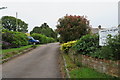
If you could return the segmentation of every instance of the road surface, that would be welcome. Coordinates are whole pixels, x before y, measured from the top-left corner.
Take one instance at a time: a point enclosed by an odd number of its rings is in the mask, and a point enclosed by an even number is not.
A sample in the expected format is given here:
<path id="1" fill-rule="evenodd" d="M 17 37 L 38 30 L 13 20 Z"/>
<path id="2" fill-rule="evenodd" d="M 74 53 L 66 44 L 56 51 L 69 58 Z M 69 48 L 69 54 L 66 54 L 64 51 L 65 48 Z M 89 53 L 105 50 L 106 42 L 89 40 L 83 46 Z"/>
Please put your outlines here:
<path id="1" fill-rule="evenodd" d="M 60 69 L 59 71 L 58 63 L 59 47 L 59 43 L 49 43 L 51 44 L 42 45 L 39 47 L 38 47 L 35 49 L 27 53 L 13 59 L 7 62 L 2 65 L 2 77 L 5 78 L 61 78 Z"/>

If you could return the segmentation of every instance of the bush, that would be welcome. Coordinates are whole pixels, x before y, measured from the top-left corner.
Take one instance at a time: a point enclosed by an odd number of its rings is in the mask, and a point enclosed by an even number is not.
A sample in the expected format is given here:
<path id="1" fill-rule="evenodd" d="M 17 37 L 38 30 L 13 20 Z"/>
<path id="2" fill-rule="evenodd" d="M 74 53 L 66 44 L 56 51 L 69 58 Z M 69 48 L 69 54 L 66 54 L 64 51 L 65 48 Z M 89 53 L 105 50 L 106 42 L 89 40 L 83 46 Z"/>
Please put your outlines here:
<path id="1" fill-rule="evenodd" d="M 69 49 L 78 41 L 71 41 L 66 43 L 65 43 L 61 45 L 61 50 L 65 52 L 66 53 L 68 53 Z"/>
<path id="2" fill-rule="evenodd" d="M 90 35 L 86 35 L 81 38 L 76 43 L 73 47 L 73 48 L 76 52 L 81 54 L 90 56 L 101 59 L 116 60 L 120 60 L 120 35 L 116 36 L 113 38 L 109 37 L 107 41 L 108 41 L 106 46 L 104 46 L 100 47 L 99 44 L 99 37 L 96 35 L 92 35 L 88 34 Z"/>
<path id="3" fill-rule="evenodd" d="M 119 36 L 115 36 L 114 38 L 108 38 L 108 42 L 106 46 L 104 46 L 98 50 L 94 53 L 93 57 L 95 57 L 103 59 L 117 60 L 120 60 L 120 35 L 117 35 Z"/>
<path id="4" fill-rule="evenodd" d="M 55 39 L 54 39 L 50 37 L 48 37 L 44 35 L 36 33 L 33 33 L 31 36 L 35 39 L 41 41 L 39 42 L 43 44 L 46 43 L 50 43 L 55 42 Z"/>
<path id="5" fill-rule="evenodd" d="M 11 44 L 10 48 L 11 47 L 18 47 L 28 45 L 28 39 L 26 34 L 19 32 L 12 31 L 4 30 L 2 32 L 2 41 L 4 41 Z M 6 48 L 8 47 L 10 46 L 6 46 Z M 4 46 L 4 44 L 2 45 Z M 5 47 L 3 47 L 3 48 L 4 48 Z"/>
<path id="6" fill-rule="evenodd" d="M 2 45 L 3 50 L 4 49 L 8 49 L 11 48 L 12 43 L 11 45 L 9 42 L 1 41 Z"/>
<path id="7" fill-rule="evenodd" d="M 107 46 L 113 51 L 113 55 L 114 59 L 116 59 L 120 60 L 120 35 L 117 35 L 119 36 L 115 36 L 114 38 L 109 38 L 108 41 L 108 45 Z"/>
<path id="8" fill-rule="evenodd" d="M 90 56 L 91 55 L 99 48 L 99 39 L 98 35 L 93 35 L 87 34 L 89 35 L 86 35 L 80 38 L 80 40 L 78 40 L 74 46 L 73 47 L 73 48 L 75 51 L 80 53 L 81 54 Z"/>

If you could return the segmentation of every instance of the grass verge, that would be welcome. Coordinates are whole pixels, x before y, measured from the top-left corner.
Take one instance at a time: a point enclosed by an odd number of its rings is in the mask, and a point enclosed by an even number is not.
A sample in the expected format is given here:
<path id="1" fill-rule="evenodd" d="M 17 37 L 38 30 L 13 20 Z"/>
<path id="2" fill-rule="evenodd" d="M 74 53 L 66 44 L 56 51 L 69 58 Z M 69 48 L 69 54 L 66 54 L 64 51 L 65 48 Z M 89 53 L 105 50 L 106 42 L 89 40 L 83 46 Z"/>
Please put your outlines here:
<path id="1" fill-rule="evenodd" d="M 19 48 L 17 48 L 5 49 L 1 50 L 1 54 L 2 54 L 13 52 L 20 51 L 33 47 L 37 47 L 41 45 L 34 45 L 36 46 L 30 45 L 26 45 L 28 46 L 23 46 Z"/>
<path id="2" fill-rule="evenodd" d="M 15 55 L 19 54 L 24 53 L 25 50 L 29 51 L 29 49 L 32 50 L 30 49 L 35 48 L 41 45 L 29 45 L 27 46 L 23 46 L 19 48 L 15 48 L 7 49 L 2 50 L 1 54 L 2 53 L 1 55 L 3 56 L 0 58 L 5 59 L 7 59 L 14 56 Z"/>
<path id="3" fill-rule="evenodd" d="M 115 77 L 113 77 L 109 75 L 95 71 L 95 70 L 84 66 L 80 66 L 80 67 L 76 65 L 78 64 L 74 64 L 74 63 L 70 58 L 68 55 L 64 54 L 62 54 L 66 60 L 67 66 L 66 68 L 69 70 L 70 78 L 98 78 L 96 79 L 101 78 L 102 78 L 106 80 L 113 79 L 113 78 L 118 79 Z"/>
<path id="4" fill-rule="evenodd" d="M 13 52 L 20 51 L 27 49 L 33 46 L 31 45 L 27 45 L 29 46 L 23 46 L 19 48 L 17 48 L 5 49 L 2 50 L 2 54 Z"/>

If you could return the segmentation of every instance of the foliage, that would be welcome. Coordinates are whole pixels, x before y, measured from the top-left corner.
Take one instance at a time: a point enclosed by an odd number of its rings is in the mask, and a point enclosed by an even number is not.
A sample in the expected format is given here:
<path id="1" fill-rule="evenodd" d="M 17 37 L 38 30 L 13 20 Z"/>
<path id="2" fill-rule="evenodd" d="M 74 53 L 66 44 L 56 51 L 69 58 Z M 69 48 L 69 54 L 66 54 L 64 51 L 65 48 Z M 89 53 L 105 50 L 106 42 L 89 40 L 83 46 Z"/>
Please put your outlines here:
<path id="1" fill-rule="evenodd" d="M 48 26 L 47 23 L 42 24 L 40 27 L 34 27 L 32 31 L 31 30 L 30 34 L 37 33 L 42 34 L 48 37 L 51 37 L 55 39 L 57 38 L 57 34 L 54 30 L 53 32 L 53 29 Z"/>
<path id="2" fill-rule="evenodd" d="M 117 35 L 119 36 L 115 36 L 114 38 L 109 38 L 108 45 L 108 46 L 112 51 L 113 49 L 113 54 L 114 58 L 119 59 L 120 61 L 120 35 Z"/>
<path id="3" fill-rule="evenodd" d="M 11 45 L 9 42 L 1 41 L 2 45 L 2 48 L 5 49 L 5 48 L 9 49 Z"/>
<path id="4" fill-rule="evenodd" d="M 40 41 L 40 43 L 45 44 L 43 43 L 48 43 L 55 42 L 55 39 L 54 39 L 50 37 L 48 37 L 44 35 L 36 33 L 33 33 L 31 36 L 35 39 Z"/>
<path id="5" fill-rule="evenodd" d="M 120 60 L 120 35 L 117 35 L 119 36 L 115 36 L 114 38 L 108 38 L 108 42 L 106 46 L 104 46 L 96 51 L 94 54 L 94 55 L 91 56 L 103 59 L 118 60 Z"/>
<path id="6" fill-rule="evenodd" d="M 66 53 L 68 53 L 69 49 L 78 41 L 71 41 L 66 43 L 65 43 L 61 45 L 61 50 L 65 52 Z"/>
<path id="7" fill-rule="evenodd" d="M 12 31 L 26 32 L 28 31 L 27 28 L 28 28 L 28 24 L 26 23 L 20 19 L 16 19 L 15 17 L 9 16 L 4 16 L 1 18 L 2 22 L 3 29 L 6 29 Z"/>
<path id="8" fill-rule="evenodd" d="M 58 22 L 57 26 L 55 27 L 57 27 L 56 31 L 59 33 L 61 38 L 59 38 L 63 41 L 61 42 L 65 42 L 72 41 L 78 39 L 82 36 L 88 34 L 90 32 L 89 21 L 83 16 L 79 16 L 73 15 L 75 16 L 70 15 L 70 16 L 67 15 L 65 16 L 64 17 L 59 19 Z"/>
<path id="9" fill-rule="evenodd" d="M 7 42 L 11 44 L 11 46 L 8 46 L 2 48 L 13 47 L 18 47 L 28 45 L 28 39 L 26 34 L 19 32 L 12 31 L 4 30 L 2 32 L 2 41 L 3 41 Z"/>
<path id="10" fill-rule="evenodd" d="M 80 38 L 80 41 L 79 39 L 73 47 L 73 49 L 74 49 L 81 54 L 86 55 L 92 55 L 94 51 L 95 52 L 99 47 L 99 39 L 98 35 L 93 35 L 87 34 L 89 35 L 86 35 Z"/>
<path id="11" fill-rule="evenodd" d="M 86 35 L 80 38 L 80 41 L 79 39 L 73 47 L 74 50 L 78 52 L 76 53 L 79 53 L 85 55 L 91 56 L 97 58 L 103 59 L 114 60 L 120 60 L 120 35 L 116 36 L 113 38 L 109 37 L 107 41 L 108 41 L 107 45 L 105 46 L 100 47 L 99 44 L 99 40 L 97 35 L 92 35 L 88 34 L 90 35 Z"/>

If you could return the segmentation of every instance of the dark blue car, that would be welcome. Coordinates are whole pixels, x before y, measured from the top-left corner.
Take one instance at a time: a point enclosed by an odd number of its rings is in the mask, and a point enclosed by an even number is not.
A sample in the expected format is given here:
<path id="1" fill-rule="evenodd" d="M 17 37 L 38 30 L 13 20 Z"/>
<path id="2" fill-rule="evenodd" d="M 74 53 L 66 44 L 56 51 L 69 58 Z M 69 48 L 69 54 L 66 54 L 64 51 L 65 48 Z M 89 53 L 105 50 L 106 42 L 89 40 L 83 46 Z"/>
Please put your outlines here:
<path id="1" fill-rule="evenodd" d="M 33 37 L 29 36 L 28 37 L 29 40 L 28 41 L 32 43 L 40 43 L 40 41 L 39 40 L 35 40 Z"/>

